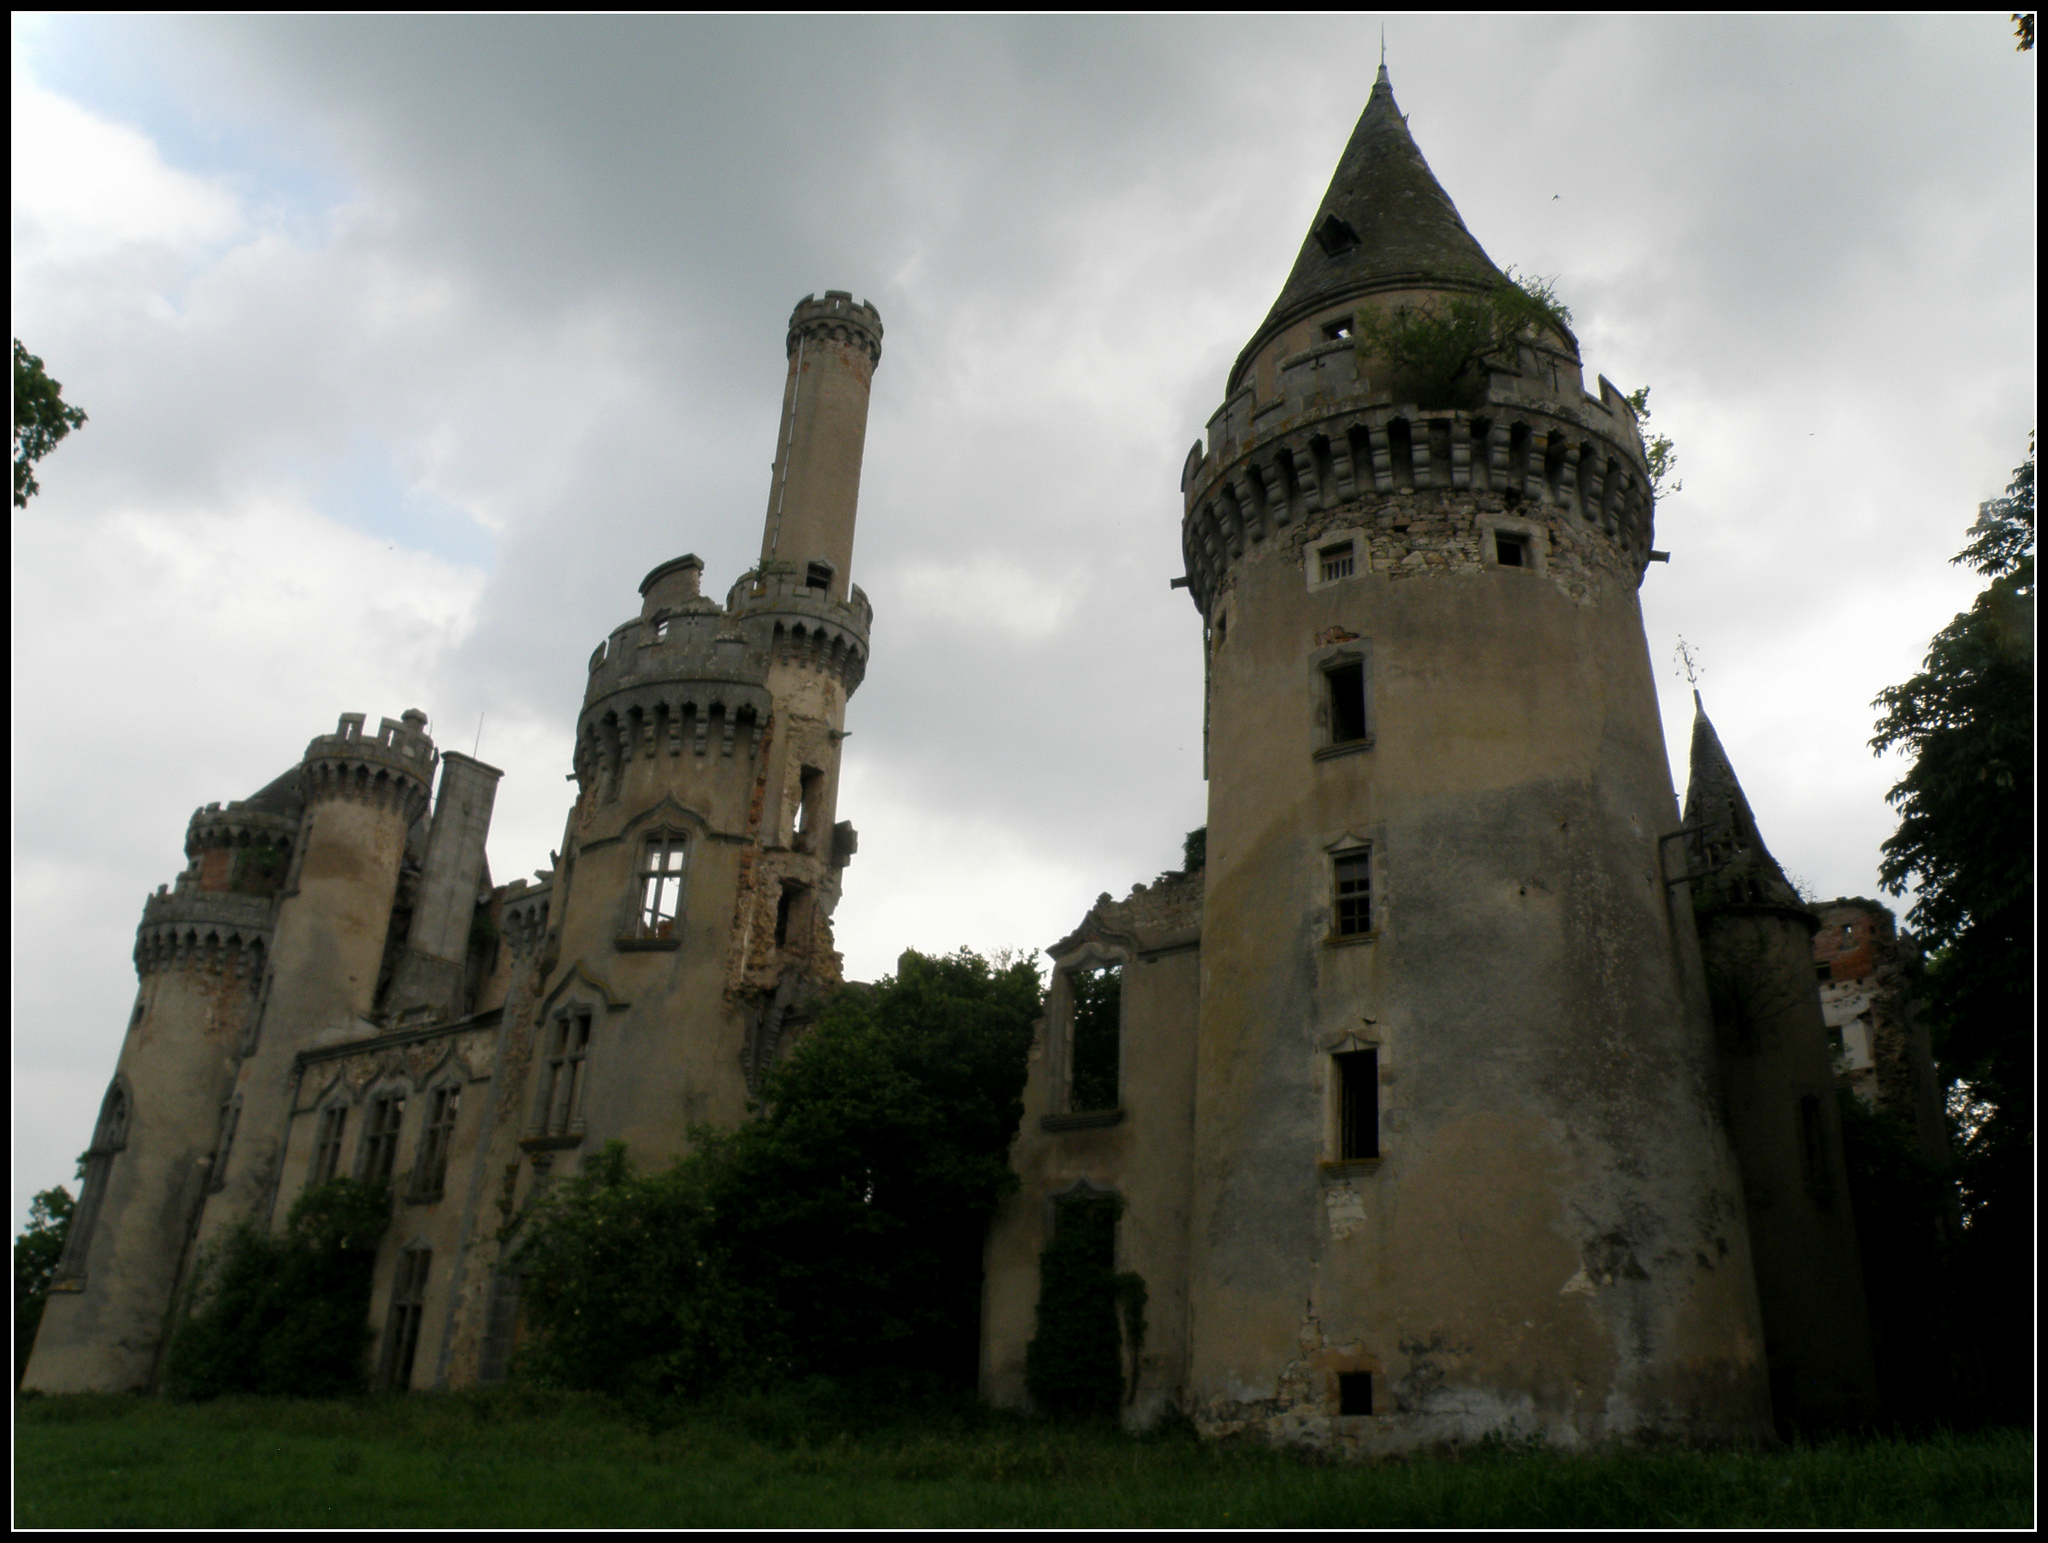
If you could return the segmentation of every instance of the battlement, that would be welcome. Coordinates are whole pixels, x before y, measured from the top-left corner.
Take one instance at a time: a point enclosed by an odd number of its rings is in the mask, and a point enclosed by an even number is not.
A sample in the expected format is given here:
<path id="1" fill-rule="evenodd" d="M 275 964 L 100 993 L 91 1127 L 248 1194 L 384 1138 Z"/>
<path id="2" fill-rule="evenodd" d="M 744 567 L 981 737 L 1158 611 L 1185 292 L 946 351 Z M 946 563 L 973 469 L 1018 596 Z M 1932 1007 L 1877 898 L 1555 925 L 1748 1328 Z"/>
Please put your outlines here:
<path id="1" fill-rule="evenodd" d="M 787 334 L 787 353 L 794 357 L 802 341 L 833 342 L 862 349 L 867 353 L 871 366 L 879 363 L 884 329 L 878 311 L 870 301 L 854 302 L 849 292 L 828 290 L 821 299 L 807 294 L 792 311 Z"/>
<path id="2" fill-rule="evenodd" d="M 1482 406 L 1469 410 L 1425 410 L 1364 389 L 1347 342 L 1293 356 L 1281 373 L 1283 394 L 1259 406 L 1249 388 L 1234 395 L 1210 421 L 1208 445 L 1196 442 L 1183 469 L 1183 549 L 1192 596 L 1205 614 L 1226 571 L 1249 547 L 1371 500 L 1435 491 L 1497 494 L 1503 505 L 1531 518 L 1561 520 L 1579 543 L 1609 547 L 1639 577 L 1650 559 L 1653 511 L 1647 462 L 1633 409 L 1603 376 L 1599 398 L 1579 391 L 1577 402 L 1523 389 L 1520 377 L 1494 376 Z"/>
<path id="3" fill-rule="evenodd" d="M 403 812 L 408 823 L 425 811 L 438 755 L 425 730 L 426 716 L 415 708 L 404 713 L 401 720 L 382 719 L 375 737 L 364 734 L 365 714 L 343 713 L 333 734 L 317 737 L 309 743 L 302 767 L 301 784 L 307 800 L 344 797 L 391 805 Z"/>
<path id="4" fill-rule="evenodd" d="M 185 846 L 186 857 L 195 859 L 208 850 L 272 847 L 289 849 L 296 836 L 299 822 L 296 818 L 246 808 L 242 800 L 226 803 L 211 803 L 195 811 L 188 824 Z"/>
<path id="5" fill-rule="evenodd" d="M 140 977 L 159 970 L 189 968 L 244 978 L 253 984 L 260 975 L 262 959 L 271 939 L 274 917 L 273 897 L 204 888 L 195 874 L 187 874 L 146 898 L 133 956 Z"/>

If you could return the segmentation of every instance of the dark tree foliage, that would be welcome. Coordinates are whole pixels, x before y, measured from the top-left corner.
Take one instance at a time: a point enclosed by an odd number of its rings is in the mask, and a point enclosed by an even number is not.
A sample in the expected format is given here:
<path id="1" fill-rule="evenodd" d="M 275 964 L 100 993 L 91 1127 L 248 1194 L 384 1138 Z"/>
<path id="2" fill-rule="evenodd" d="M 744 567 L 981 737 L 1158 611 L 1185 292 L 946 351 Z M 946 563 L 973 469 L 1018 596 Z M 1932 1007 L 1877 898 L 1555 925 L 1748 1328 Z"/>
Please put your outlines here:
<path id="1" fill-rule="evenodd" d="M 1184 840 L 1184 852 L 1183 871 L 1190 874 L 1206 867 L 1206 838 L 1207 832 L 1206 825 L 1188 833 Z"/>
<path id="2" fill-rule="evenodd" d="M 18 337 L 13 340 L 14 435 L 14 506 L 21 509 L 40 488 L 33 474 L 34 463 L 50 453 L 67 434 L 87 422 L 86 413 L 63 402 L 60 383 L 47 376 L 41 359 L 28 353 Z"/>
<path id="3" fill-rule="evenodd" d="M 620 1153 L 560 1189 L 533 1219 L 518 1255 L 535 1345 L 523 1365 L 558 1384 L 664 1397 L 817 1376 L 929 1387 L 971 1386 L 975 1370 L 984 1229 L 1000 1198 L 1017 1184 L 1006 1157 L 1019 1120 L 1029 1042 L 1043 1001 L 1040 979 L 1028 961 L 988 960 L 965 951 L 941 959 L 905 952 L 894 975 L 865 991 L 843 991 L 766 1081 L 757 1117 L 732 1131 L 695 1130 L 695 1151 L 663 1176 L 635 1177 Z"/>
<path id="4" fill-rule="evenodd" d="M 76 1200 L 64 1186 L 36 1193 L 31 1202 L 29 1224 L 14 1242 L 15 1306 L 15 1349 L 18 1387 L 24 1374 L 47 1299 L 50 1282 L 61 1258 Z"/>
<path id="5" fill-rule="evenodd" d="M 1557 298 L 1552 283 L 1541 279 L 1517 280 L 1511 272 L 1484 294 L 1448 293 L 1385 314 L 1369 307 L 1356 314 L 1354 333 L 1359 352 L 1394 372 L 1396 387 L 1423 409 L 1470 408 L 1483 399 L 1488 369 L 1514 364 L 1520 345 L 1549 333 L 1569 335 L 1571 313 Z"/>
<path id="6" fill-rule="evenodd" d="M 1075 1111 L 1114 1109 L 1118 1106 L 1122 975 L 1120 966 L 1070 971 L 1067 978 L 1073 1000 L 1072 1069 L 1068 1106 Z"/>
<path id="7" fill-rule="evenodd" d="M 1956 1247 L 1956 1289 L 1972 1296 L 1971 1325 L 1999 1337 L 2025 1331 L 2032 1254 L 2033 1028 L 2033 759 L 2034 466 L 2031 459 L 2016 471 L 2005 498 L 1985 503 L 1958 562 L 1991 580 L 1973 605 L 1934 637 L 1921 674 L 1880 694 L 1875 750 L 1903 749 L 1913 756 L 1910 770 L 1888 795 L 1902 819 L 1883 849 L 1882 881 L 1895 894 L 1916 878 L 1920 892 L 1908 917 L 1929 953 L 1924 989 L 1936 1057 L 1950 1083 L 1964 1083 L 1975 1114 L 1956 1133 L 1962 1228 Z M 1993 1356 L 1990 1374 L 2007 1378 L 1990 1394 L 2002 1408 L 2017 1409 L 2024 1396 L 2024 1358 Z"/>
<path id="8" fill-rule="evenodd" d="M 1121 1404 L 1124 1384 L 1116 1295 L 1114 1244 L 1119 1203 L 1113 1198 L 1066 1201 L 1060 1205 L 1053 1239 L 1041 1253 L 1039 1298 L 1036 1311 L 1036 1333 L 1027 1348 L 1026 1380 L 1035 1407 L 1045 1412 L 1069 1417 L 1114 1414 Z"/>
<path id="9" fill-rule="evenodd" d="M 164 1368 L 164 1386 L 175 1398 L 202 1399 L 234 1393 L 319 1398 L 362 1392 L 366 1385 L 370 1292 L 378 1242 L 390 1223 L 391 1202 L 388 1190 L 344 1178 L 307 1189 L 291 1210 L 284 1232 L 275 1236 L 245 1225 L 230 1232 L 195 1288 L 200 1303 L 174 1337 Z"/>

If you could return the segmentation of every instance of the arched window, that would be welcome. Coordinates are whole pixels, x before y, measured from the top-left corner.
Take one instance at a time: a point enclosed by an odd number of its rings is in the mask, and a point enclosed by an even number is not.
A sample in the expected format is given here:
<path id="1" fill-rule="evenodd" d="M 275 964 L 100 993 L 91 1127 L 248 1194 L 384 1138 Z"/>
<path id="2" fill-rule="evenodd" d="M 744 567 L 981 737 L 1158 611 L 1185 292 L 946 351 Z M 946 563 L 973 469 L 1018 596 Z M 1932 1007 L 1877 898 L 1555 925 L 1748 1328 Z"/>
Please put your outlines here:
<path id="1" fill-rule="evenodd" d="M 648 839 L 643 846 L 638 874 L 640 891 L 638 918 L 638 935 L 649 938 L 667 938 L 673 936 L 679 914 L 687 845 L 681 835 L 663 833 Z"/>
<path id="2" fill-rule="evenodd" d="M 92 1144 L 85 1155 L 85 1173 L 80 1197 L 67 1233 L 65 1248 L 52 1282 L 74 1282 L 72 1289 L 81 1289 L 97 1215 L 109 1184 L 115 1155 L 125 1147 L 131 1114 L 130 1095 L 122 1079 L 117 1078 L 104 1097 Z"/>
<path id="3" fill-rule="evenodd" d="M 438 1198 L 444 1190 L 462 1091 L 460 1082 L 450 1082 L 433 1089 L 429 1096 L 427 1121 L 421 1136 L 413 1177 L 413 1196 L 421 1199 Z"/>
<path id="4" fill-rule="evenodd" d="M 313 1163 L 308 1182 L 313 1185 L 324 1184 L 334 1179 L 340 1171 L 349 1110 L 347 1103 L 338 1099 L 320 1110 Z"/>
<path id="5" fill-rule="evenodd" d="M 592 1021 L 589 1010 L 564 1012 L 549 1023 L 533 1129 L 535 1136 L 557 1138 L 580 1136 L 583 1131 L 583 1097 Z"/>

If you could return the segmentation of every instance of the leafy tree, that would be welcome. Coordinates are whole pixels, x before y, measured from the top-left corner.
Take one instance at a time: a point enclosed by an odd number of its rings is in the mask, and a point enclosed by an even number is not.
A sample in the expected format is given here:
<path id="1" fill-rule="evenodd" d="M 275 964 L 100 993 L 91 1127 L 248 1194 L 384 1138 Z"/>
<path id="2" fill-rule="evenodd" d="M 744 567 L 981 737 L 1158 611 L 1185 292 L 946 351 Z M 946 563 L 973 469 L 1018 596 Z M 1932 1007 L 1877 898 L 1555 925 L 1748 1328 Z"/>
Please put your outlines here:
<path id="1" fill-rule="evenodd" d="M 196 1289 L 203 1302 L 174 1336 L 165 1367 L 165 1386 L 174 1396 L 195 1399 L 238 1393 L 278 1396 L 333 1397 L 362 1391 L 367 1384 L 368 1310 L 378 1242 L 390 1222 L 389 1190 L 344 1178 L 307 1189 L 293 1206 L 282 1234 L 271 1235 L 245 1225 L 230 1232 Z"/>
<path id="2" fill-rule="evenodd" d="M 1659 435 L 1645 440 L 1646 452 L 1653 502 L 1683 491 L 1683 481 L 1675 476 L 1677 461 L 1672 440 L 1667 436 Z M 1650 388 L 1644 385 L 1626 398 L 1641 423 L 1647 423 L 1650 417 L 1649 397 Z"/>
<path id="3" fill-rule="evenodd" d="M 58 1186 L 33 1196 L 28 1225 L 14 1242 L 15 1299 L 16 1305 L 15 1348 L 18 1387 L 23 1377 L 47 1299 L 51 1280 L 62 1255 L 76 1200 L 64 1186 Z"/>
<path id="4" fill-rule="evenodd" d="M 1984 503 L 1964 551 L 1954 560 L 1991 580 L 1971 606 L 1934 637 L 1920 675 L 1881 693 L 1874 704 L 1883 711 L 1872 747 L 1910 751 L 1913 765 L 1887 797 L 1901 813 L 1899 828 L 1884 845 L 1880 879 L 1895 894 L 1917 877 L 1920 890 L 1908 917 L 1930 954 L 1924 987 L 1936 1055 L 1973 1117 L 1956 1132 L 1964 1235 L 1958 1240 L 1957 1279 L 1976 1298 L 1973 1320 L 2024 1340 L 2032 1254 L 2033 1032 L 2032 962 L 2034 465 L 2031 458 L 2016 470 L 2004 498 Z M 1992 1397 L 2015 1409 L 2024 1384 L 2010 1380 Z M 2020 1359 L 2005 1355 L 1991 1369 L 2014 1379 Z"/>
<path id="5" fill-rule="evenodd" d="M 895 974 L 869 989 L 842 991 L 765 1082 L 756 1118 L 734 1130 L 694 1129 L 692 1153 L 662 1175 L 636 1176 L 620 1150 L 557 1189 L 531 1221 L 517 1257 L 536 1341 L 524 1364 L 529 1372 L 559 1384 L 650 1396 L 695 1395 L 719 1386 L 816 1376 L 931 1385 L 971 1385 L 977 1348 L 982 1235 L 999 1199 L 1016 1185 L 1006 1157 L 1020 1117 L 1027 1051 L 1043 998 L 1039 976 L 1028 962 L 962 952 L 938 959 L 906 951 Z"/>
<path id="6" fill-rule="evenodd" d="M 1452 292 L 1386 313 L 1367 306 L 1355 316 L 1354 335 L 1359 353 L 1391 370 L 1397 385 L 1424 410 L 1476 406 L 1484 392 L 1489 363 L 1515 357 L 1520 345 L 1546 332 L 1568 333 L 1572 314 L 1557 299 L 1552 281 L 1536 278 L 1518 281 L 1511 272 L 1484 294 Z"/>
<path id="7" fill-rule="evenodd" d="M 28 353 L 19 339 L 13 339 L 14 425 L 14 506 L 21 509 L 40 488 L 33 474 L 33 464 L 51 452 L 66 435 L 88 421 L 84 411 L 66 404 L 61 397 L 61 384 L 47 376 L 41 359 Z"/>

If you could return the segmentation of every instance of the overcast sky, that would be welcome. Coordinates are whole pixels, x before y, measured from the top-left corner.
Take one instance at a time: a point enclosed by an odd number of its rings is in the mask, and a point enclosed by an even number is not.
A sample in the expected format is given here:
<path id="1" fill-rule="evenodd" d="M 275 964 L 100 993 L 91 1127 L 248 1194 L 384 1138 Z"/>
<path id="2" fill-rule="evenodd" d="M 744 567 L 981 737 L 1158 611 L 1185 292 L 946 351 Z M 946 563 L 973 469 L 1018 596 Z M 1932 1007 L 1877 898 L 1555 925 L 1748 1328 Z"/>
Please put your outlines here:
<path id="1" fill-rule="evenodd" d="M 1177 865 L 1182 834 L 1203 822 L 1199 623 L 1178 575 L 1179 466 L 1283 280 L 1374 77 L 1382 19 L 162 19 L 17 16 L 13 24 L 13 328 L 92 420 L 41 467 L 42 494 L 14 518 L 14 1202 L 70 1176 L 116 1058 L 135 984 L 130 952 L 144 894 L 175 877 L 192 809 L 254 792 L 346 712 L 428 711 L 439 742 L 504 768 L 489 858 L 500 883 L 531 872 L 559 842 L 585 661 L 656 562 L 696 550 L 718 595 L 757 551 L 794 301 L 831 286 L 875 301 L 888 331 L 873 398 L 853 574 L 876 605 L 872 666 L 851 707 L 840 813 L 862 831 L 836 925 L 850 976 L 874 978 L 907 946 L 1042 949 L 1094 900 Z M 1680 634 L 1698 648 L 1707 703 L 1782 864 L 1822 895 L 1871 892 L 1898 765 L 1871 758 L 1872 696 L 1907 675 L 1977 582 L 1947 562 L 2024 453 L 2035 410 L 2034 66 L 2002 14 L 1921 19 L 1388 19 L 1388 66 L 1411 132 L 1493 260 L 1557 280 L 1594 376 L 1653 387 L 1654 427 L 1676 439 L 1685 490 L 1662 504 L 1643 606 L 1681 792 L 1690 700 L 1669 662 Z"/>

